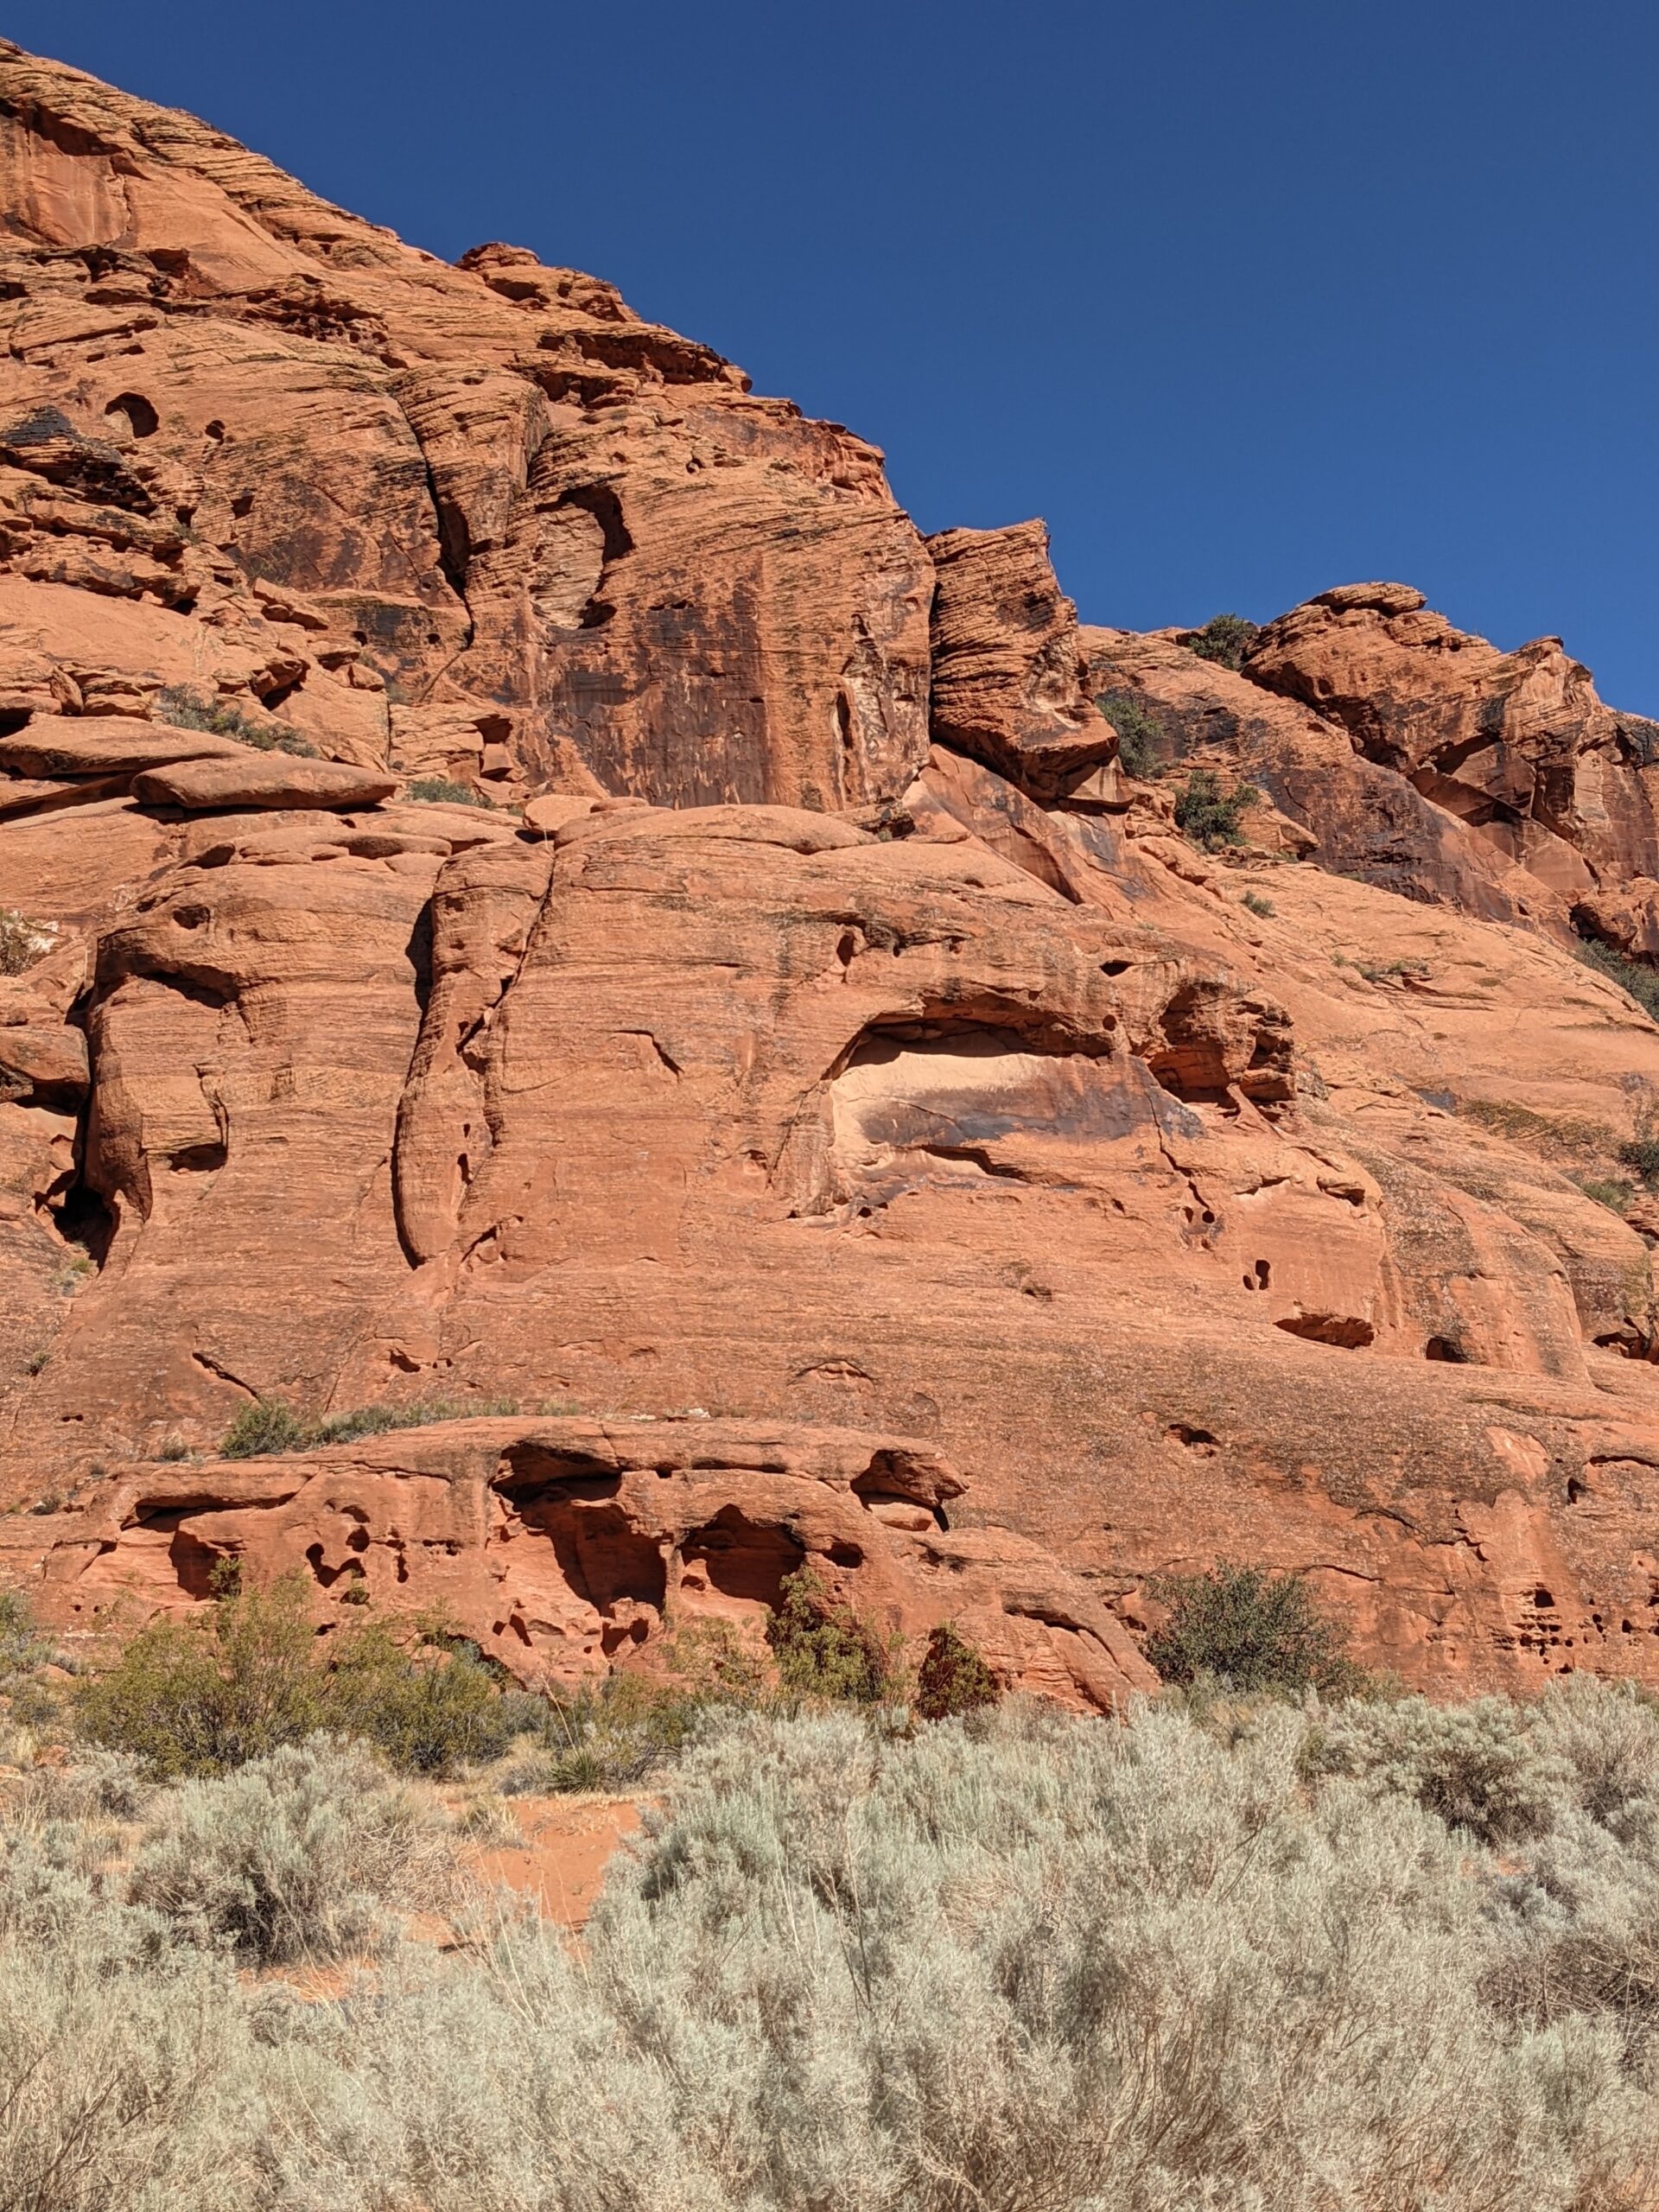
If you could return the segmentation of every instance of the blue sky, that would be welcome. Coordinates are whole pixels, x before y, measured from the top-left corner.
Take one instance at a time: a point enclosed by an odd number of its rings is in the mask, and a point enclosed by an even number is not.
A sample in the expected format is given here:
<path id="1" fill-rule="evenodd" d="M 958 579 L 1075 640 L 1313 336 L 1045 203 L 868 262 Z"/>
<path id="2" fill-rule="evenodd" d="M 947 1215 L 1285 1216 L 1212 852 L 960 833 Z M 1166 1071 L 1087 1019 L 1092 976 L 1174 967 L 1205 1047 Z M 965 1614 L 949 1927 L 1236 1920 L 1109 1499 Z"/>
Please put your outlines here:
<path id="1" fill-rule="evenodd" d="M 1350 1 L 942 1 L 594 3 L 287 0 L 283 7 L 25 0 L 0 10 L 8 36 L 219 124 L 337 199 L 446 257 L 499 237 L 613 280 L 639 310 L 708 341 L 812 412 L 848 423 L 886 448 L 895 491 L 925 529 L 1046 518 L 1061 577 L 1085 619 L 1147 627 L 1235 608 L 1261 620 L 1333 582 L 1381 576 L 1415 582 L 1455 620 L 1507 645 L 1558 632 L 1615 703 L 1658 713 L 1659 130 L 1659 10 L 1626 0 L 1438 0 L 1361 8 Z"/>

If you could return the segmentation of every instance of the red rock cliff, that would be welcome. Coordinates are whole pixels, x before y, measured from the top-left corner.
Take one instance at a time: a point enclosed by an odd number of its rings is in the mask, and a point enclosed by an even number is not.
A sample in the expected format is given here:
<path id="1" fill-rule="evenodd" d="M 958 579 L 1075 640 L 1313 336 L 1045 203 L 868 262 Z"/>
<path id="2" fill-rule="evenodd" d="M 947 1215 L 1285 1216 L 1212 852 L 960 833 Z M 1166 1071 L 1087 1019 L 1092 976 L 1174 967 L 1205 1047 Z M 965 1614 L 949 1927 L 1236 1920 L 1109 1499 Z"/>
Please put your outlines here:
<path id="1" fill-rule="evenodd" d="M 1575 952 L 1578 931 L 1659 951 L 1647 723 L 1611 712 L 1552 640 L 1505 657 L 1388 585 L 1335 591 L 1263 632 L 1238 671 L 1160 636 L 1078 628 L 1036 524 L 920 539 L 863 442 L 767 399 L 706 349 L 639 319 L 605 283 L 493 245 L 449 267 L 333 207 L 209 128 L 0 48 L 0 907 L 19 917 L 0 988 L 0 1572 L 37 1577 L 60 1619 L 90 1624 L 119 1600 L 194 1605 L 221 1557 L 308 1572 L 321 1621 L 362 1586 L 388 1605 L 440 1596 L 520 1673 L 569 1675 L 645 1653 L 672 1615 L 755 1616 L 801 1558 L 906 1629 L 963 1618 L 1007 1678 L 1099 1703 L 1148 1675 L 1136 1645 L 1158 1574 L 1229 1555 L 1305 1573 L 1355 1623 L 1363 1652 L 1421 1681 L 1527 1683 L 1567 1665 L 1659 1675 L 1659 1421 L 1647 1205 L 1618 1158 L 1659 1102 L 1659 1028 Z M 234 1466 L 216 1441 L 256 1395 L 321 1412 L 442 1399 L 526 1409 Z M 1173 819 L 1188 769 L 1255 786 L 1236 844 L 1202 852 Z"/>

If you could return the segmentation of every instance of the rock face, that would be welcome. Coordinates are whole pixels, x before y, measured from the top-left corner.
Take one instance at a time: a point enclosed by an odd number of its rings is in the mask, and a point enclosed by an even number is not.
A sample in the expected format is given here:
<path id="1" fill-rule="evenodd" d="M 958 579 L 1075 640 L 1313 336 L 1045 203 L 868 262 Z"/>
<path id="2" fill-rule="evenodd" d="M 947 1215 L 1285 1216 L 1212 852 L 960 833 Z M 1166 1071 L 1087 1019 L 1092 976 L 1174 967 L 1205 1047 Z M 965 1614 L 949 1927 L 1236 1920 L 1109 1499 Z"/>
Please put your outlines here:
<path id="1" fill-rule="evenodd" d="M 1039 521 L 997 531 L 952 530 L 928 541 L 938 572 L 932 617 L 932 726 L 939 742 L 976 757 L 1041 797 L 1074 790 L 1116 751 L 1116 734 L 1091 702 L 1073 605 L 1062 596 L 1049 560 L 1046 533 Z"/>
<path id="2" fill-rule="evenodd" d="M 425 756 L 447 717 L 451 755 L 505 786 L 548 779 L 673 804 L 751 800 L 836 808 L 896 796 L 925 753 L 931 561 L 884 485 L 879 453 L 851 435 L 750 394 L 743 375 L 706 349 L 639 320 L 608 286 L 504 245 L 480 247 L 454 269 L 321 201 L 216 132 L 11 49 L 0 52 L 7 388 L 0 427 L 0 531 L 16 597 L 0 611 L 0 704 L 110 706 L 142 715 L 170 683 L 194 683 L 272 710 L 340 758 Z M 82 633 L 60 654 L 54 632 L 77 622 Z"/>
<path id="3" fill-rule="evenodd" d="M 1325 594 L 1267 626 L 1250 650 L 1246 670 L 1252 681 L 1306 702 L 1348 731 L 1366 756 L 1397 772 L 1439 808 L 1464 822 L 1500 856 L 1520 866 L 1569 902 L 1611 875 L 1659 875 L 1653 779 L 1659 772 L 1659 723 L 1610 711 L 1598 698 L 1588 671 L 1565 653 L 1559 639 L 1541 639 L 1507 656 L 1426 607 L 1421 593 L 1400 584 L 1351 585 Z"/>
<path id="4" fill-rule="evenodd" d="M 869 1432 L 706 1421 L 656 1423 L 474 1420 L 250 1466 L 135 1467 L 113 1479 L 95 1519 L 73 1516 L 11 1536 L 12 1561 L 43 1557 L 51 1603 L 67 1624 L 93 1625 L 110 1609 L 146 1597 L 160 1610 L 188 1608 L 211 1591 L 213 1570 L 229 1561 L 255 1578 L 298 1571 L 315 1580 L 323 1618 L 350 1619 L 344 1605 L 441 1606 L 491 1655 L 526 1681 L 570 1682 L 649 1649 L 671 1620 L 677 1630 L 716 1619 L 759 1631 L 783 1576 L 808 1563 L 836 1595 L 916 1635 L 948 1618 L 974 1637 L 1008 1682 L 1073 1703 L 1104 1705 L 1156 1680 L 1110 1608 L 1033 1544 L 1003 1528 L 950 1529 L 949 1509 L 966 1488 L 957 1473 L 926 1445 Z"/>
<path id="5" fill-rule="evenodd" d="M 711 1613 L 752 1627 L 798 1563 L 907 1634 L 955 1618 L 1007 1681 L 1101 1706 L 1149 1679 L 1137 1647 L 1162 1576 L 1226 1556 L 1301 1573 L 1354 1624 L 1360 1655 L 1425 1683 L 1530 1683 L 1569 1665 L 1659 1676 L 1654 1200 L 1634 1187 L 1659 1105 L 1659 1027 L 1577 954 L 1579 929 L 1659 959 L 1659 884 L 1643 721 L 1612 713 L 1552 640 L 1510 656 L 1453 631 L 1402 586 L 1348 587 L 1270 624 L 1237 672 L 1160 635 L 1078 628 L 1037 524 L 921 538 L 890 499 L 872 448 L 767 399 L 705 348 L 639 320 L 606 284 L 497 245 L 448 267 L 331 207 L 205 126 L 0 49 L 6 367 L 0 420 L 0 1565 L 65 1626 L 200 1602 L 217 1560 L 310 1575 L 320 1624 L 346 1604 L 445 1605 L 526 1681 L 650 1662 L 674 1623 Z M 217 1456 L 228 1424 L 257 1396 L 305 1411 L 537 1405 L 248 1464 Z M 1181 799 L 1196 767 L 1242 804 L 1206 850 Z"/>

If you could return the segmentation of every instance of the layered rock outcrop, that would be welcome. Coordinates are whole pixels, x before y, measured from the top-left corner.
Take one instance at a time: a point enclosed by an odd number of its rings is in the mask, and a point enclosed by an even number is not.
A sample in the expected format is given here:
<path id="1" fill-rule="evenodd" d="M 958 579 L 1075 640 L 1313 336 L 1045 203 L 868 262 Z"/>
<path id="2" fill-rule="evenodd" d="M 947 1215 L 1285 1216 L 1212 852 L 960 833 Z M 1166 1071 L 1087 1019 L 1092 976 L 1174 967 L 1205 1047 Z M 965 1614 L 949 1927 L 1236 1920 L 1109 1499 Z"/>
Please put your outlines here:
<path id="1" fill-rule="evenodd" d="M 1574 953 L 1580 928 L 1643 953 L 1659 944 L 1643 721 L 1613 714 L 1553 642 L 1503 656 L 1390 585 L 1341 589 L 1268 626 L 1236 671 L 1159 636 L 1078 627 L 1036 524 L 922 538 L 889 497 L 873 448 L 767 399 L 706 349 L 639 319 L 606 284 L 493 245 L 450 268 L 332 207 L 207 128 L 5 48 L 0 67 L 6 365 L 0 372 L 0 911 L 15 916 L 0 983 L 0 1562 L 67 1626 L 200 1602 L 216 1560 L 310 1574 L 321 1626 L 345 1603 L 444 1604 L 525 1680 L 647 1662 L 677 1620 L 753 1620 L 801 1560 L 898 1629 L 959 1619 L 1007 1680 L 1101 1705 L 1148 1679 L 1136 1645 L 1163 1574 L 1229 1556 L 1304 1573 L 1354 1622 L 1362 1654 L 1424 1682 L 1526 1682 L 1580 1664 L 1659 1678 L 1659 1322 L 1630 1150 L 1659 1109 L 1659 1027 Z M 318 1414 L 512 1402 L 562 1411 L 451 1421 L 251 1464 L 216 1456 L 232 1418 L 262 1396 Z M 1255 793 L 1234 844 L 1182 834 L 1176 801 L 1192 767 Z"/>

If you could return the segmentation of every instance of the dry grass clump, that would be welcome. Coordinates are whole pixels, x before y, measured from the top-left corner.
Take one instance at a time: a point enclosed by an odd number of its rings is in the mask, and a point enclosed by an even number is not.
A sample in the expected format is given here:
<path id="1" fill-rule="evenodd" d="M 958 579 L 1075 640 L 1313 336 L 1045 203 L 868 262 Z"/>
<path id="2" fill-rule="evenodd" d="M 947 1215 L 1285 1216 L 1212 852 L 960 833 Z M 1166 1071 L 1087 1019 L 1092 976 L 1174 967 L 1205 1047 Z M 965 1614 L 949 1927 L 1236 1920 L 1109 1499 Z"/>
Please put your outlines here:
<path id="1" fill-rule="evenodd" d="M 1614 1155 L 1618 1141 L 1614 1131 L 1607 1125 L 1586 1117 L 1548 1115 L 1510 1100 L 1467 1098 L 1459 1101 L 1457 1113 L 1509 1141 L 1554 1161 L 1580 1161 Z"/>
<path id="2" fill-rule="evenodd" d="M 54 932 L 50 925 L 36 922 L 18 911 L 0 906 L 0 977 L 22 975 L 52 946 Z"/>
<path id="3" fill-rule="evenodd" d="M 156 718 L 172 726 L 229 737 L 259 750 L 308 759 L 319 758 L 317 748 L 276 721 L 256 721 L 245 710 L 229 700 L 209 698 L 182 685 L 165 688 L 156 700 Z"/>

